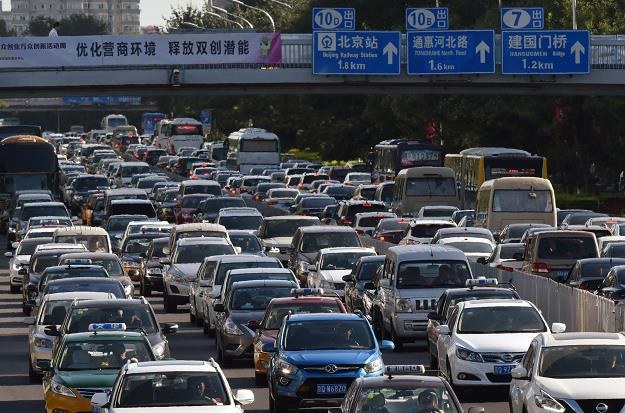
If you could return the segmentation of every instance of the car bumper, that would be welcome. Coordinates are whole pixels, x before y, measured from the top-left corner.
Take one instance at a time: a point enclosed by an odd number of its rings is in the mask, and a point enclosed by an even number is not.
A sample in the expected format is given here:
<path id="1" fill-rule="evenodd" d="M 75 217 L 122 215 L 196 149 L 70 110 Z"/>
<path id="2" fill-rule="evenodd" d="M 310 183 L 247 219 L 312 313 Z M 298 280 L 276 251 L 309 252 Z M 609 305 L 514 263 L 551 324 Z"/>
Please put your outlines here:
<path id="1" fill-rule="evenodd" d="M 146 274 L 143 280 L 145 286 L 147 286 L 154 290 L 161 291 L 163 290 L 163 279 L 161 275 L 156 276 L 148 274 Z"/>
<path id="2" fill-rule="evenodd" d="M 164 287 L 167 291 L 168 298 L 172 303 L 174 302 L 178 304 L 184 304 L 189 303 L 189 284 L 171 283 L 164 283 Z"/>
<path id="3" fill-rule="evenodd" d="M 263 352 L 256 348 L 254 350 L 254 361 L 255 373 L 261 375 L 266 375 L 267 373 L 269 361 L 271 358 L 271 354 Z"/>
<path id="4" fill-rule="evenodd" d="M 453 380 L 454 385 L 461 386 L 509 386 L 511 379 L 511 375 L 503 375 L 494 373 L 495 366 L 502 366 L 501 364 L 491 363 L 479 363 L 462 360 L 456 357 L 450 357 L 450 366 L 451 370 L 449 374 Z M 517 363 L 509 363 L 509 365 L 517 366 Z"/>
<path id="5" fill-rule="evenodd" d="M 56 394 L 49 389 L 45 393 L 45 398 L 46 412 L 51 413 L 80 413 L 91 412 L 92 408 L 90 399 L 84 398 L 79 394 L 74 398 Z M 71 389 L 76 393 L 78 393 L 76 389 Z"/>
<path id="6" fill-rule="evenodd" d="M 31 350 L 31 363 L 32 369 L 40 373 L 42 373 L 41 367 L 43 362 L 50 361 L 52 358 L 52 348 L 42 348 L 36 347 Z"/>
<path id="7" fill-rule="evenodd" d="M 11 286 L 17 286 L 21 287 L 23 282 L 23 277 L 16 272 L 18 271 L 13 271 L 13 269 L 11 269 L 9 277 L 9 282 Z"/>
<path id="8" fill-rule="evenodd" d="M 422 317 L 419 313 L 398 313 L 392 320 L 393 326 L 393 330 L 396 336 L 402 338 L 415 339 L 426 338 L 427 334 L 427 327 L 428 321 Z"/>

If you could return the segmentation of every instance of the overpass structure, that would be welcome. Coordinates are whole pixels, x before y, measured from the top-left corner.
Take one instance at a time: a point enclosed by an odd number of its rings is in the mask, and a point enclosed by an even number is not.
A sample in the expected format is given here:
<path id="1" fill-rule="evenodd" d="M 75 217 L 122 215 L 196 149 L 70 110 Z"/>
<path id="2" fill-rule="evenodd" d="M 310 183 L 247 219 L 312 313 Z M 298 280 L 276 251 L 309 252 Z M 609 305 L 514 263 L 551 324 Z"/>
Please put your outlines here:
<path id="1" fill-rule="evenodd" d="M 267 94 L 441 94 L 576 95 L 625 95 L 625 39 L 618 36 L 591 36 L 591 73 L 586 75 L 502 75 L 500 70 L 501 58 L 501 42 L 497 41 L 496 59 L 497 73 L 485 75 L 452 75 L 408 76 L 402 63 L 402 74 L 398 76 L 321 76 L 312 74 L 312 34 L 282 34 L 282 57 L 280 63 L 264 64 L 253 63 L 239 64 L 145 66 L 140 65 L 126 66 L 56 67 L 8 69 L 0 69 L 0 97 L 27 97 L 137 94 L 145 96 L 211 94 L 216 95 Z M 404 34 L 401 58 L 405 61 L 405 38 Z M 172 85 L 172 75 L 175 71 L 178 78 Z"/>

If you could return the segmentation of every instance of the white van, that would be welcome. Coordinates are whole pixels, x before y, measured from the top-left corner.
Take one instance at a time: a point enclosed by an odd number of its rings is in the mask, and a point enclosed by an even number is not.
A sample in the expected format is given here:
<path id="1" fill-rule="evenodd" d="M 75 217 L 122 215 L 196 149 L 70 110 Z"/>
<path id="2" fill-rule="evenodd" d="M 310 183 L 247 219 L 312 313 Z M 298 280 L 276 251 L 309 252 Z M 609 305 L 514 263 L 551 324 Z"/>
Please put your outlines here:
<path id="1" fill-rule="evenodd" d="M 53 243 L 59 243 L 82 244 L 91 252 L 102 252 L 111 253 L 112 251 L 110 239 L 108 233 L 102 227 L 75 226 L 73 227 L 66 227 L 56 229 L 53 234 Z"/>
<path id="2" fill-rule="evenodd" d="M 183 147 L 191 147 L 201 149 L 204 142 L 204 137 L 202 129 L 202 123 L 192 118 L 176 118 L 172 120 L 164 120 L 160 121 L 157 130 L 158 134 L 155 142 L 155 146 L 166 149 L 169 154 L 173 155 L 177 154 L 178 150 Z"/>

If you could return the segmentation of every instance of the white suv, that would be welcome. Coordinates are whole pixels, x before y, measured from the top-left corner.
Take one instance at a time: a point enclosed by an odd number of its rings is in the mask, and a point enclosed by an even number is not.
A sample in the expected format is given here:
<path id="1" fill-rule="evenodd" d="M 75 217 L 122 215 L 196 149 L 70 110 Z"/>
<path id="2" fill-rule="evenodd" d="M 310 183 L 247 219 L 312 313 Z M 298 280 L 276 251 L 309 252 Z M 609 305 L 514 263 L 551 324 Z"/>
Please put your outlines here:
<path id="1" fill-rule="evenodd" d="M 536 334 L 551 332 L 546 322 L 538 310 L 532 303 L 523 300 L 491 299 L 460 302 L 452 312 L 446 325 L 437 326 L 436 330 L 439 334 L 437 345 L 438 362 L 442 373 L 457 389 L 466 386 L 496 386 L 507 385 L 511 380 L 511 371 L 520 363 Z M 550 329 L 555 333 L 563 333 L 566 327 L 564 324 L 554 323 Z"/>
<path id="2" fill-rule="evenodd" d="M 211 359 L 207 361 L 190 361 L 174 360 L 151 362 L 128 363 L 122 368 L 110 394 L 106 393 L 96 393 L 91 397 L 92 412 L 110 413 L 131 411 L 136 413 L 185 411 L 190 413 L 195 412 L 219 411 L 221 413 L 239 413 L 243 411 L 241 406 L 253 403 L 254 395 L 251 390 L 239 390 L 233 393 L 225 376 L 217 363 Z"/>
<path id="3" fill-rule="evenodd" d="M 543 333 L 535 337 L 520 365 L 512 371 L 512 381 L 510 387 L 510 401 L 511 413 L 525 413 L 596 412 L 618 412 L 622 410 L 623 402 L 623 387 L 625 383 L 625 338 L 622 333 L 576 332 L 555 335 L 547 333 Z"/>

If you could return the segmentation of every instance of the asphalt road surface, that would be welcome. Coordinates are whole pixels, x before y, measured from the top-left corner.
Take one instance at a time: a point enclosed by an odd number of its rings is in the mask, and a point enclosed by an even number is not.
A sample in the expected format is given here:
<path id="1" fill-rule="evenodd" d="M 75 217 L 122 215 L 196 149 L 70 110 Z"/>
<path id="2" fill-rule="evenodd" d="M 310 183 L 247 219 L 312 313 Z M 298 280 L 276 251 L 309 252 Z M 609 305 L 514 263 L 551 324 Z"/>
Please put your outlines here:
<path id="1" fill-rule="evenodd" d="M 28 357 L 27 328 L 23 323 L 23 315 L 21 311 L 21 294 L 9 294 L 8 281 L 8 259 L 0 255 L 0 413 L 41 413 L 44 408 L 42 388 L 40 384 L 30 384 L 28 380 L 27 357 Z M 160 322 L 177 322 L 180 326 L 180 331 L 168 337 L 173 357 L 179 359 L 205 359 L 216 357 L 215 340 L 203 335 L 202 330 L 190 323 L 187 307 L 181 307 L 176 314 L 166 314 L 163 310 L 161 297 L 157 296 L 150 299 Z M 268 412 L 268 392 L 266 388 L 255 386 L 252 361 L 241 361 L 225 371 L 232 388 L 237 389 L 243 388 L 252 389 L 255 395 L 255 402 L 245 410 L 249 412 Z M 504 389 L 499 391 L 471 391 L 464 395 L 462 399 L 465 410 L 470 406 L 476 405 L 483 406 L 487 413 L 508 413 L 507 393 Z M 388 364 L 427 364 L 428 360 L 424 345 L 406 346 L 402 353 L 389 352 L 384 354 L 384 361 Z M 0 237 L 0 245 L 6 245 L 4 237 Z"/>

